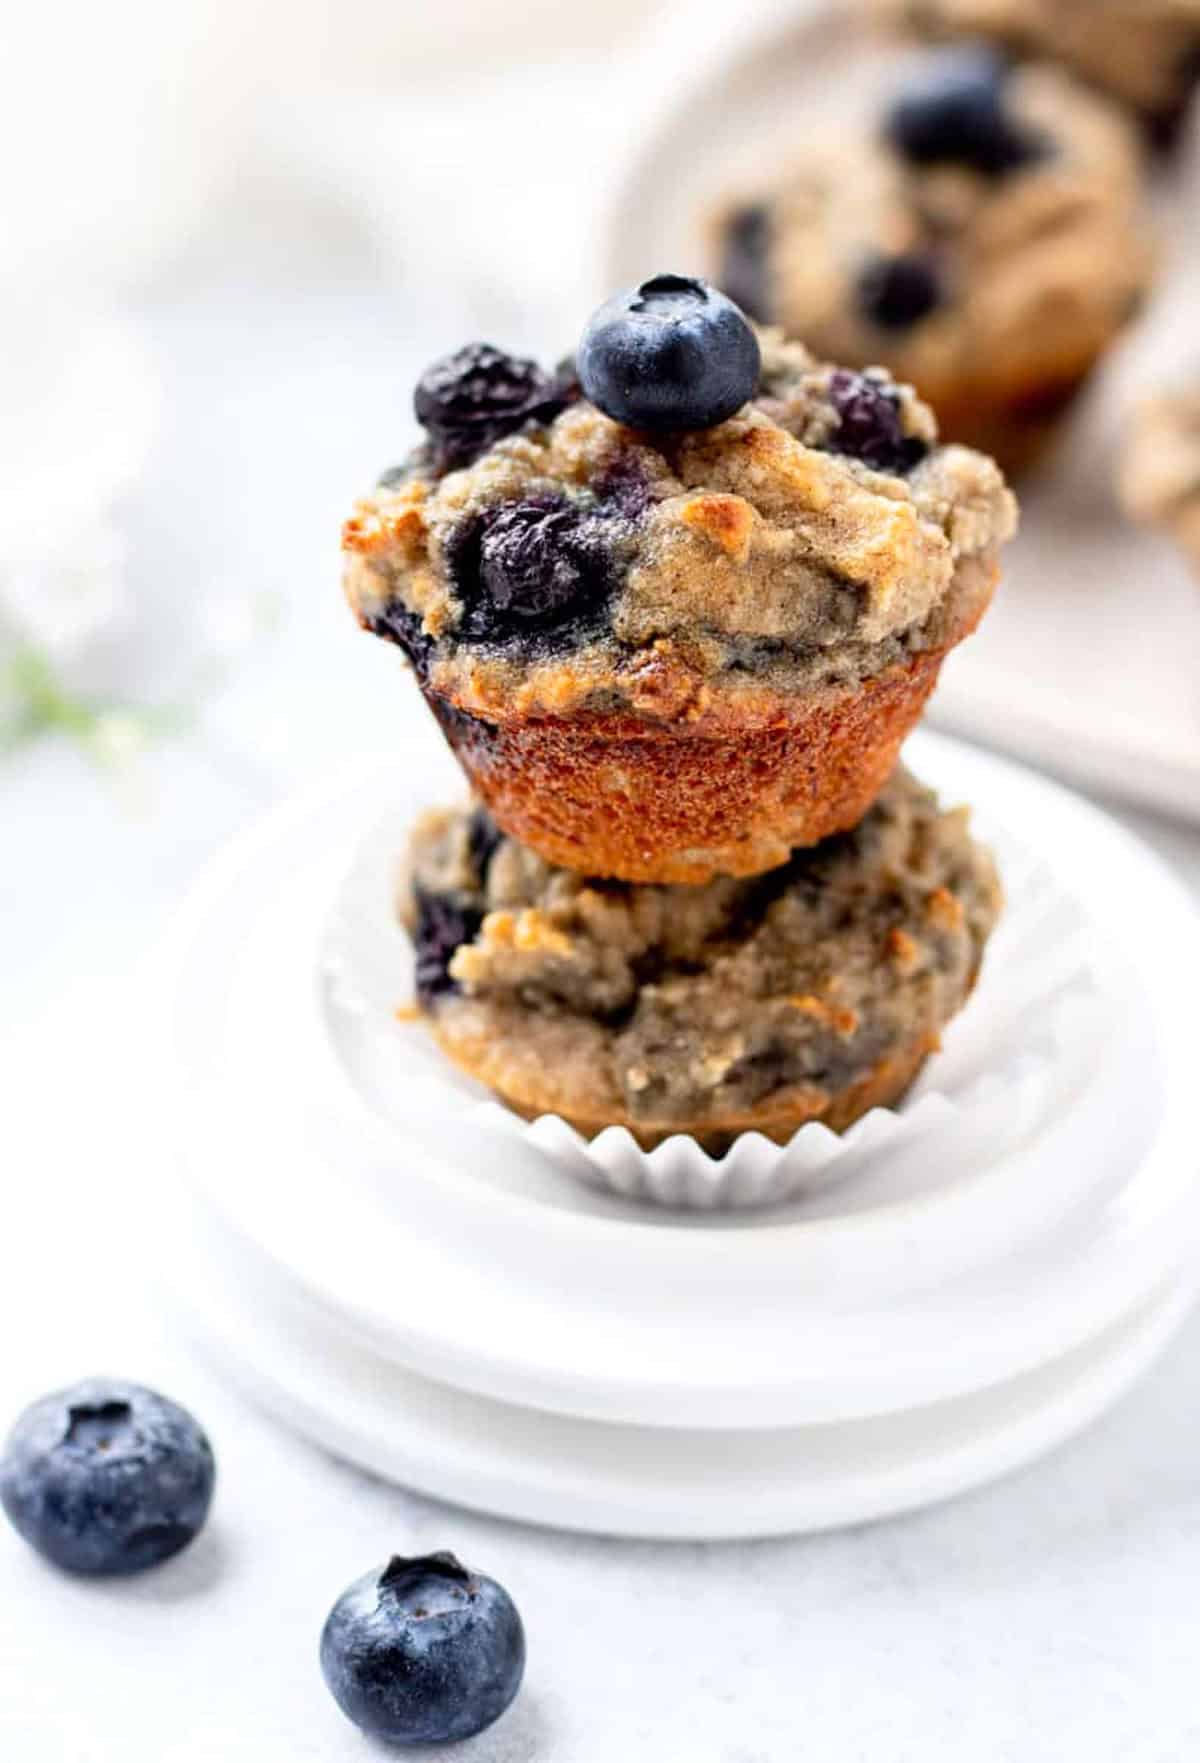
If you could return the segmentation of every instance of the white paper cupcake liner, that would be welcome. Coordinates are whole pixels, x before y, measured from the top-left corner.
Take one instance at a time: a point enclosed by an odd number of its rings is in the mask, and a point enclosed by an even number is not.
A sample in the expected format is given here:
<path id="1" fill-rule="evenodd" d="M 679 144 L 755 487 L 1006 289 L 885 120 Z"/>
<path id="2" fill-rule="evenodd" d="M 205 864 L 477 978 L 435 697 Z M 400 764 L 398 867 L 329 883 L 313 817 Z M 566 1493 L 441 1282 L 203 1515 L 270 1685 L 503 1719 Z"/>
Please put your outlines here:
<path id="1" fill-rule="evenodd" d="M 645 1152 L 624 1127 L 609 1127 L 590 1141 L 554 1114 L 526 1123 L 443 1057 L 424 1023 L 397 1017 L 412 997 L 412 957 L 407 938 L 394 916 L 395 869 L 408 827 L 391 816 L 365 840 L 340 890 L 319 954 L 325 1006 L 334 1023 L 352 1024 L 357 1045 L 369 1044 L 376 1080 L 366 1084 L 354 1058 L 341 1057 L 353 1083 L 376 1106 L 381 1066 L 395 1095 L 394 1113 L 410 1121 L 451 1113 L 570 1178 L 628 1199 L 693 1210 L 760 1207 L 805 1197 L 816 1203 L 835 1184 L 853 1183 L 855 1202 L 864 1205 L 937 1186 L 950 1170 L 993 1162 L 1032 1135 L 1061 1100 L 1064 1056 L 1086 1062 L 1098 1040 L 1093 942 L 1083 911 L 1032 853 L 1007 838 L 998 852 L 1008 896 L 1006 912 L 992 940 L 977 992 L 900 1107 L 874 1109 L 840 1136 L 819 1123 L 807 1123 L 783 1147 L 749 1131 L 717 1159 L 684 1134 Z"/>

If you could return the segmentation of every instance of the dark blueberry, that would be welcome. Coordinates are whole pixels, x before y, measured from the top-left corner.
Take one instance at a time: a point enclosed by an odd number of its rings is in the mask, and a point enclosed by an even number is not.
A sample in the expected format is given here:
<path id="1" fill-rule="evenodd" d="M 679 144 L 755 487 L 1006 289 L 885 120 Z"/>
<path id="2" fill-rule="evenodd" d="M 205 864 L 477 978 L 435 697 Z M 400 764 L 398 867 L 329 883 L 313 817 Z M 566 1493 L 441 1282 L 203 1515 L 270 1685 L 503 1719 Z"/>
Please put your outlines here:
<path id="1" fill-rule="evenodd" d="M 422 615 L 409 609 L 397 599 L 389 603 L 381 613 L 364 621 L 369 631 L 399 646 L 409 661 L 420 684 L 427 683 L 430 662 L 435 644 L 434 638 L 424 631 Z"/>
<path id="2" fill-rule="evenodd" d="M 761 366 L 758 341 L 738 306 L 704 281 L 676 275 L 659 275 L 611 299 L 591 317 L 576 360 L 583 393 L 608 416 L 631 427 L 656 431 L 699 430 L 725 420 L 755 395 Z"/>
<path id="3" fill-rule="evenodd" d="M 27 1409 L 15 1425 L 0 1464 L 0 1503 L 18 1532 L 37 1551 L 62 1569 L 85 1575 L 130 1575 L 163 1562 L 189 1544 L 205 1522 L 213 1492 L 216 1465 L 206 1436 L 187 1411 L 150 1390 L 125 1382 L 94 1379 L 45 1397 Z"/>
<path id="4" fill-rule="evenodd" d="M 549 424 L 578 394 L 568 362 L 552 377 L 532 362 L 482 342 L 473 342 L 427 367 L 412 396 L 412 410 L 432 441 L 438 471 L 452 471 L 470 464 L 496 442 L 532 421 Z"/>
<path id="5" fill-rule="evenodd" d="M 488 870 L 492 856 L 505 836 L 482 804 L 476 804 L 471 813 L 467 833 L 469 855 L 481 888 L 486 884 Z"/>
<path id="6" fill-rule="evenodd" d="M 649 482 L 637 458 L 629 454 L 619 454 L 595 479 L 593 489 L 604 513 L 620 515 L 630 526 L 638 525 L 653 504 Z"/>
<path id="7" fill-rule="evenodd" d="M 919 462 L 928 452 L 926 444 L 917 437 L 906 436 L 902 431 L 899 405 L 894 392 L 871 377 L 837 369 L 831 376 L 829 388 L 830 399 L 839 418 L 839 424 L 829 443 L 832 450 L 857 458 L 877 470 L 903 473 Z"/>
<path id="8" fill-rule="evenodd" d="M 886 115 L 884 130 L 888 142 L 911 164 L 921 166 L 949 163 L 964 165 L 990 176 L 1005 175 L 1045 155 L 1045 139 L 1026 130 L 1006 109 L 1007 65 L 989 49 L 954 47 L 928 57 L 907 88 L 896 97 Z"/>
<path id="9" fill-rule="evenodd" d="M 447 562 L 457 595 L 465 606 L 462 634 L 475 639 L 501 641 L 542 629 L 584 629 L 608 599 L 614 585 L 613 522 L 594 510 L 552 494 L 516 502 L 498 504 L 466 522 L 447 546 Z"/>
<path id="10" fill-rule="evenodd" d="M 561 412 L 573 393 L 564 379 L 548 377 L 534 361 L 512 356 L 487 344 L 472 343 L 430 365 L 418 383 L 414 395 L 414 413 L 434 442 L 436 467 L 443 472 L 469 465 L 492 444 L 532 420 L 548 422 Z"/>
<path id="11" fill-rule="evenodd" d="M 514 619 L 542 620 L 606 590 L 611 562 L 606 536 L 597 517 L 568 502 L 546 503 L 532 500 L 500 506 L 487 522 L 481 541 L 480 572 L 483 588 L 492 606 Z"/>
<path id="12" fill-rule="evenodd" d="M 449 895 L 431 894 L 419 888 L 415 890 L 417 922 L 413 937 L 415 957 L 415 988 L 421 1003 L 428 1005 L 441 996 L 455 991 L 457 987 L 449 972 L 450 961 L 459 947 L 472 941 L 481 926 L 483 916 L 480 911 Z"/>
<path id="13" fill-rule="evenodd" d="M 1162 109 L 1143 113 L 1142 122 L 1150 144 L 1156 151 L 1167 153 L 1178 145 L 1191 112 L 1191 103 L 1196 85 L 1200 80 L 1200 37 L 1188 44 L 1179 55 L 1175 71 L 1175 91 Z"/>
<path id="14" fill-rule="evenodd" d="M 350 1586 L 333 1608 L 325 1624 L 320 1645 L 321 1668 L 329 1690 L 346 1716 L 368 1736 L 395 1745 L 442 1744 L 466 1739 L 492 1725 L 515 1699 L 525 1670 L 525 1639 L 521 1619 L 508 1593 L 495 1581 L 465 1569 L 452 1554 L 440 1553 L 414 1559 L 394 1558 L 384 1570 L 371 1572 Z"/>
<path id="15" fill-rule="evenodd" d="M 751 317 L 763 323 L 771 317 L 768 275 L 768 260 L 771 241 L 771 221 L 769 211 L 764 205 L 748 205 L 735 211 L 725 223 L 720 286 Z"/>
<path id="16" fill-rule="evenodd" d="M 914 252 L 888 257 L 879 257 L 869 260 L 859 275 L 856 290 L 857 303 L 864 316 L 880 329 L 898 331 L 909 329 L 931 314 L 942 303 L 943 291 L 935 264 L 926 254 Z"/>
<path id="17" fill-rule="evenodd" d="M 523 420 L 526 411 L 545 389 L 546 379 L 539 365 L 531 359 L 515 357 L 487 343 L 471 343 L 434 362 L 420 378 L 414 392 L 414 410 L 418 421 L 434 439 L 446 445 L 487 445 L 489 436 Z"/>

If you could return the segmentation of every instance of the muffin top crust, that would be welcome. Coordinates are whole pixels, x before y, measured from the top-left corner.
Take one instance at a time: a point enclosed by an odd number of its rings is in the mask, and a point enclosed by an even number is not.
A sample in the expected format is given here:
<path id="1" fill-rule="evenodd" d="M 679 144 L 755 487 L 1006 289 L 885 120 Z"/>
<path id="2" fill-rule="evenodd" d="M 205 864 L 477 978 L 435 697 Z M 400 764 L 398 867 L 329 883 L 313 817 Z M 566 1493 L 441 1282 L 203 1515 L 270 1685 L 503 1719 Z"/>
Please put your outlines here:
<path id="1" fill-rule="evenodd" d="M 346 594 L 361 624 L 403 647 L 424 686 L 464 710 L 486 717 L 564 713 L 584 705 L 676 718 L 699 714 L 712 691 L 802 691 L 856 671 L 869 674 L 912 649 L 938 644 L 970 598 L 990 590 L 990 560 L 1015 527 L 1015 504 L 995 463 L 963 448 L 939 446 L 934 414 L 907 388 L 879 369 L 857 374 L 819 363 L 802 347 L 769 330 L 758 333 L 753 366 L 731 414 L 702 426 L 638 427 L 614 419 L 584 394 L 570 366 L 555 376 L 476 344 L 429 371 L 453 400 L 473 372 L 511 392 L 511 409 L 472 430 L 436 418 L 430 440 L 358 504 L 344 534 Z M 688 283 L 706 303 L 722 300 L 702 283 Z"/>
<path id="2" fill-rule="evenodd" d="M 973 383 L 1026 387 L 1079 375 L 1135 310 L 1152 274 L 1154 255 L 1140 214 L 1142 149 L 1126 116 L 1052 65 L 1009 66 L 992 50 L 976 45 L 919 56 L 880 117 L 854 138 L 814 140 L 795 163 L 724 203 L 715 217 L 712 250 L 716 280 L 756 318 L 779 323 L 821 353 L 853 364 L 879 359 L 937 403 L 951 404 Z"/>
<path id="3" fill-rule="evenodd" d="M 871 10 L 885 23 L 932 37 L 984 36 L 1019 52 L 1060 58 L 1086 78 L 1151 117 L 1168 116 L 1184 102 L 1200 73 L 1200 0 L 866 0 Z"/>
<path id="4" fill-rule="evenodd" d="M 860 824 L 755 879 L 718 878 L 701 887 L 638 885 L 593 881 L 547 863 L 527 847 L 501 836 L 480 808 L 429 813 L 414 831 L 399 907 L 416 946 L 418 994 L 441 1028 L 488 1063 L 482 1075 L 511 1097 L 586 1115 L 684 1122 L 744 1113 L 774 1093 L 800 1086 L 832 1094 L 902 1047 L 929 1043 L 968 993 L 1000 904 L 992 859 L 970 836 L 965 811 L 942 811 L 934 794 L 901 769 Z"/>

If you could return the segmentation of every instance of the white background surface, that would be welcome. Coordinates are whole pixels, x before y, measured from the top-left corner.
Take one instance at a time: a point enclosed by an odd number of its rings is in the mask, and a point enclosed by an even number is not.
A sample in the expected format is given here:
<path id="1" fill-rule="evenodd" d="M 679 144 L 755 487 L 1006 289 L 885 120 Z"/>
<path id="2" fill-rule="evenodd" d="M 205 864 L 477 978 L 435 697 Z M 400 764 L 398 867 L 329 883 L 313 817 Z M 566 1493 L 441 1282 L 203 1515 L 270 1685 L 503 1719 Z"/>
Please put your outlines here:
<path id="1" fill-rule="evenodd" d="M 225 1391 L 178 1333 L 153 1283 L 170 1277 L 171 1251 L 128 1197 L 129 1123 L 138 1118 L 139 1078 L 120 1041 L 120 985 L 189 877 L 212 850 L 328 757 L 396 742 L 398 764 L 417 764 L 426 730 L 392 653 L 357 636 L 336 595 L 336 531 L 349 496 L 407 442 L 406 389 L 421 361 L 471 328 L 462 313 L 422 314 L 355 281 L 290 290 L 285 252 L 274 289 L 215 286 L 159 303 L 150 318 L 164 366 L 165 424 L 146 490 L 129 513 L 137 592 L 150 612 L 136 678 L 180 678 L 198 613 L 248 589 L 274 595 L 284 615 L 189 736 L 145 761 L 134 792 L 115 793 L 68 748 L 41 746 L 0 768 L 0 965 L 7 1046 L 0 1140 L 7 1195 L 0 1247 L 0 1413 L 57 1382 L 104 1369 L 157 1382 L 195 1408 L 213 1433 L 223 1477 L 212 1527 L 189 1555 L 136 1585 L 83 1587 L 49 1575 L 6 1529 L 0 1536 L 0 1758 L 39 1763 L 345 1763 L 372 1754 L 328 1701 L 315 1662 L 323 1613 L 346 1582 L 393 1550 L 449 1546 L 508 1583 L 528 1622 L 531 1661 L 525 1694 L 504 1724 L 455 1755 L 499 1763 L 787 1763 L 812 1756 L 847 1763 L 1177 1763 L 1200 1741 L 1200 1455 L 1200 1320 L 1118 1412 L 1037 1470 L 935 1513 L 823 1539 L 729 1547 L 622 1545 L 546 1535 L 461 1514 L 369 1482 L 274 1429 Z M 1200 892 L 1200 836 L 1126 815 L 1187 871 Z"/>

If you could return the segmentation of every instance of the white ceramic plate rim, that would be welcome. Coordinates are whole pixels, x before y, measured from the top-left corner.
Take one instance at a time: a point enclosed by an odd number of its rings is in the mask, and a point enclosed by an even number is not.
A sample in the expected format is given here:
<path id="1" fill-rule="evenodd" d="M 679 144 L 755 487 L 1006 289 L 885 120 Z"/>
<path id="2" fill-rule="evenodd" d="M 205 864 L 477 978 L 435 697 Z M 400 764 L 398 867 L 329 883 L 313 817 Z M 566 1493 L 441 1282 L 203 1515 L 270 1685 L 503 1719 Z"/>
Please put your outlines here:
<path id="1" fill-rule="evenodd" d="M 652 1456 L 666 1445 L 664 1460 L 649 1473 L 628 1428 L 527 1413 L 432 1387 L 427 1380 L 363 1356 L 335 1336 L 305 1335 L 306 1321 L 285 1309 L 276 1316 L 244 1303 L 244 1283 L 229 1277 L 228 1244 L 208 1247 L 189 1229 L 195 1259 L 173 1290 L 200 1336 L 254 1401 L 314 1442 L 366 1468 L 436 1498 L 542 1527 L 661 1539 L 735 1539 L 822 1530 L 917 1509 L 1010 1473 L 1082 1430 L 1124 1394 L 1166 1347 L 1194 1304 L 1194 1280 L 1168 1283 L 1139 1310 L 1062 1360 L 978 1396 L 866 1424 L 877 1451 L 880 1425 L 914 1441 L 883 1464 L 855 1457 L 858 1429 L 821 1426 L 823 1455 L 836 1451 L 836 1473 L 814 1474 L 813 1430 L 727 1439 L 691 1432 L 674 1442 L 655 1432 L 649 1444 Z"/>

